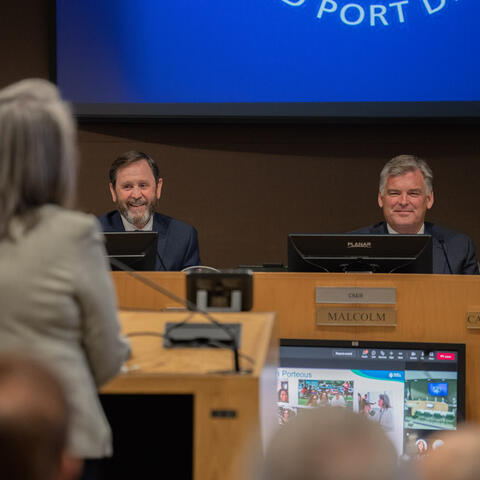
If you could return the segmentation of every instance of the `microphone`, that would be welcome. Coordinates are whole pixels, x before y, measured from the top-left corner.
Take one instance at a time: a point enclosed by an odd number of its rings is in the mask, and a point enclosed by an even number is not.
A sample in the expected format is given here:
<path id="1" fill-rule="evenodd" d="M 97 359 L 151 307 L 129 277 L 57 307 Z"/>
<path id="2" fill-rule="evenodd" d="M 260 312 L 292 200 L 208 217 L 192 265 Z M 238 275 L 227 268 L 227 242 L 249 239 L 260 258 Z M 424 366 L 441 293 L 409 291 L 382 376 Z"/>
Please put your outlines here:
<path id="1" fill-rule="evenodd" d="M 133 278 L 145 284 L 154 290 L 179 303 L 186 307 L 190 310 L 199 313 L 205 317 L 209 322 L 227 333 L 229 339 L 233 347 L 231 347 L 234 359 L 234 373 L 239 374 L 246 374 L 251 373 L 251 370 L 241 370 L 239 362 L 239 354 L 237 342 L 237 336 L 229 328 L 229 327 L 219 322 L 211 315 L 206 311 L 197 307 L 197 305 L 187 299 L 182 298 L 173 293 L 144 276 L 140 274 L 122 262 L 115 258 L 111 258 L 110 261 L 113 265 Z M 176 328 L 180 327 L 186 323 L 186 321 L 180 323 Z M 168 338 L 168 334 L 171 329 L 166 332 L 166 338 Z"/>
<path id="2" fill-rule="evenodd" d="M 158 254 L 158 250 L 156 247 L 156 254 L 164 271 L 167 271 L 167 269 L 159 253 Z"/>
<path id="3" fill-rule="evenodd" d="M 448 268 L 450 274 L 453 274 L 453 270 L 452 270 L 450 262 L 448 256 L 444 238 L 443 237 L 439 237 L 438 240 L 440 244 L 446 261 Z"/>

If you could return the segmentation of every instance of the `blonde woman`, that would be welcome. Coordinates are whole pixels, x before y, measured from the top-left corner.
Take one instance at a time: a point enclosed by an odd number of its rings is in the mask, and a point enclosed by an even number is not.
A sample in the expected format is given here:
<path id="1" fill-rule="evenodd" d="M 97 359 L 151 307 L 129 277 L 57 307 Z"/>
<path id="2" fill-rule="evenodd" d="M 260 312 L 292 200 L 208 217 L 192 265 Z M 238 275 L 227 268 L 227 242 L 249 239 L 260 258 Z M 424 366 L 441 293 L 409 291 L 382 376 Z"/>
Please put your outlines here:
<path id="1" fill-rule="evenodd" d="M 121 335 L 117 319 L 115 294 L 105 258 L 102 237 L 96 219 L 92 216 L 71 210 L 75 188 L 76 172 L 76 128 L 68 106 L 61 98 L 55 86 L 44 80 L 30 78 L 0 90 L 0 351 L 21 351 L 41 360 L 52 368 L 63 382 L 73 413 L 68 446 L 74 456 L 86 460 L 84 478 L 97 478 L 98 459 L 112 454 L 111 432 L 99 402 L 96 388 L 117 374 L 129 352 L 128 345 Z"/>

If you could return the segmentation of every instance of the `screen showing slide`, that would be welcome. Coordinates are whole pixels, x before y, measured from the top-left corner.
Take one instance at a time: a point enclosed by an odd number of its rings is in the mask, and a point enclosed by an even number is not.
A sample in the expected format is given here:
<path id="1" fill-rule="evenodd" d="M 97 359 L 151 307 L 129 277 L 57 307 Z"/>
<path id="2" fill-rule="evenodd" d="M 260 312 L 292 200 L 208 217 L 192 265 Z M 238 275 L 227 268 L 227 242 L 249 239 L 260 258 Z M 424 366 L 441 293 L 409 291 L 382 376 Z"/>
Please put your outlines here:
<path id="1" fill-rule="evenodd" d="M 102 105 L 116 105 L 119 112 L 137 112 L 140 105 L 152 107 L 144 111 L 170 113 L 190 113 L 281 115 L 371 115 L 380 104 L 388 115 L 393 103 L 415 103 L 418 113 L 427 108 L 430 115 L 442 114 L 445 105 L 455 103 L 460 112 L 479 115 L 480 89 L 480 37 L 478 33 L 480 2 L 473 0 L 217 0 L 202 1 L 182 0 L 84 0 L 80 1 L 56 0 L 56 78 L 64 96 L 84 113 Z"/>
<path id="2" fill-rule="evenodd" d="M 407 344 L 402 346 L 377 343 L 373 346 L 349 347 L 332 345 L 327 342 L 304 341 L 282 340 L 280 350 L 280 366 L 278 370 L 278 420 L 281 426 L 307 409 L 334 406 L 353 410 L 382 426 L 394 444 L 400 457 L 404 459 L 416 458 L 435 448 L 439 443 L 438 433 L 443 430 L 454 430 L 464 416 L 464 350 L 457 345 L 445 348 L 429 347 Z"/>

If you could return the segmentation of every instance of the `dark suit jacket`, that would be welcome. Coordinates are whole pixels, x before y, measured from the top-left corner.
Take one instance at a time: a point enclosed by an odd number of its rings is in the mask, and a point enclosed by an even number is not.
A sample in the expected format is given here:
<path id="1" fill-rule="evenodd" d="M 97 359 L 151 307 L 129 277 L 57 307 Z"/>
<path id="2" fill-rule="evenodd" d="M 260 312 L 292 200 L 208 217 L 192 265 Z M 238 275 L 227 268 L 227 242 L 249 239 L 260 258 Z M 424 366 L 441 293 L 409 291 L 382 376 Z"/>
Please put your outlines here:
<path id="1" fill-rule="evenodd" d="M 158 233 L 158 237 L 156 270 L 164 270 L 159 257 L 161 258 L 167 270 L 178 271 L 190 266 L 200 265 L 199 249 L 196 229 L 190 225 L 170 217 L 158 213 L 154 213 L 153 225 L 152 229 Z M 98 218 L 104 232 L 115 231 L 125 231 L 119 211 L 112 211 Z"/>
<path id="2" fill-rule="evenodd" d="M 473 241 L 466 235 L 438 225 L 429 222 L 425 222 L 425 234 L 432 235 L 433 249 L 433 274 L 478 274 L 479 272 Z M 379 234 L 388 234 L 386 221 L 380 223 L 359 229 L 350 233 Z M 451 272 L 447 263 L 446 256 L 447 256 L 451 268 Z M 443 240 L 444 250 L 441 244 Z"/>

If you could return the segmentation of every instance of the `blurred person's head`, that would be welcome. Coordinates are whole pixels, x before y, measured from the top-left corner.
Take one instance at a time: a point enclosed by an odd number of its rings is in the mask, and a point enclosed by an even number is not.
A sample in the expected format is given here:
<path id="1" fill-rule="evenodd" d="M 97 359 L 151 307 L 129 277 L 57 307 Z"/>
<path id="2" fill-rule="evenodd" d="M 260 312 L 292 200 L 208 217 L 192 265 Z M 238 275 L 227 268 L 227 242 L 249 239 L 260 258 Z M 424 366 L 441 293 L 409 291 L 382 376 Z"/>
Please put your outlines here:
<path id="1" fill-rule="evenodd" d="M 344 409 L 328 407 L 322 409 L 310 409 L 293 418 L 274 437 L 267 448 L 259 479 L 267 480 L 393 480 L 396 474 L 397 454 L 392 444 L 381 427 L 362 416 Z"/>
<path id="2" fill-rule="evenodd" d="M 20 480 L 63 480 L 76 478 L 80 472 L 81 463 L 70 456 L 67 451 L 67 441 L 70 418 L 70 410 L 62 386 L 54 375 L 42 365 L 26 358 L 15 355 L 0 355 L 0 474 L 2 478 Z"/>
<path id="3" fill-rule="evenodd" d="M 39 79 L 29 79 L 20 81 L 0 90 L 0 238 L 7 236 L 9 224 L 13 217 L 21 217 L 28 227 L 34 226 L 36 220 L 35 209 L 46 204 L 55 204 L 68 207 L 73 205 L 76 179 L 76 130 L 74 121 L 68 105 L 61 98 L 58 90 L 50 81 Z"/>
<path id="4" fill-rule="evenodd" d="M 427 455 L 421 458 L 417 463 L 418 471 L 418 477 L 422 480 L 475 480 L 479 477 L 480 469 L 480 426 L 475 424 L 461 426 L 457 431 L 452 431 L 442 434 L 440 440 L 443 440 L 443 445 L 439 446 Z"/>

